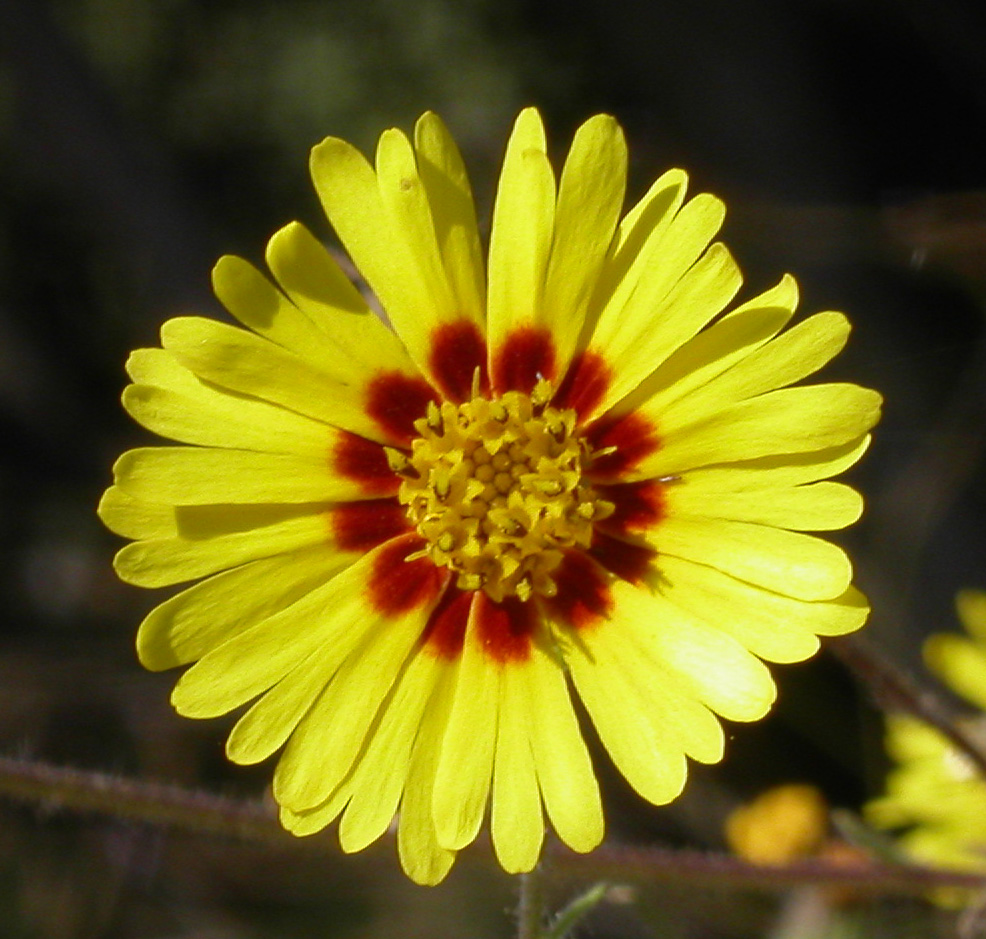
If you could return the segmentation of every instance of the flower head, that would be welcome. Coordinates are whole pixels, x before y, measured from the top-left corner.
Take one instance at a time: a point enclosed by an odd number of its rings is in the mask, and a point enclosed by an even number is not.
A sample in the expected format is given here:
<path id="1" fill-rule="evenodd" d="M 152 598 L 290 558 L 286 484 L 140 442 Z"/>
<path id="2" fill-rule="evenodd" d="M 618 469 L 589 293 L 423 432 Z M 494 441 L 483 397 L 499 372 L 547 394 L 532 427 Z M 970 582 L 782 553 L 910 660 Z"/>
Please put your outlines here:
<path id="1" fill-rule="evenodd" d="M 213 272 L 216 294 L 245 329 L 201 318 L 177 318 L 162 327 L 162 348 L 135 351 L 123 404 L 142 425 L 183 445 L 133 450 L 120 458 L 100 512 L 110 528 L 135 541 L 116 557 L 121 578 L 149 588 L 205 578 L 157 607 L 139 627 L 139 658 L 151 670 L 191 664 L 172 695 L 179 713 L 204 719 L 248 704 L 226 744 L 231 760 L 253 764 L 281 750 L 273 785 L 284 825 L 297 834 L 316 832 L 339 816 L 342 847 L 355 852 L 379 837 L 396 816 L 403 867 L 418 882 L 436 883 L 479 830 L 489 805 L 494 849 L 507 871 L 529 870 L 539 856 L 546 814 L 559 837 L 576 851 L 590 851 L 604 835 L 599 793 L 571 697 L 578 695 L 614 763 L 643 797 L 659 805 L 677 797 L 686 779 L 686 757 L 714 763 L 724 751 L 720 717 L 747 722 L 765 714 L 776 691 L 762 659 L 789 663 L 812 655 L 821 636 L 859 628 L 868 613 L 842 550 L 803 531 L 837 529 L 857 519 L 862 503 L 852 488 L 825 480 L 858 460 L 878 415 L 879 395 L 848 383 L 786 387 L 818 369 L 843 347 L 849 327 L 841 313 L 821 313 L 782 333 L 795 310 L 798 289 L 791 278 L 723 316 L 742 279 L 726 247 L 710 243 L 723 221 L 723 204 L 706 193 L 685 201 L 685 174 L 672 169 L 621 219 L 628 154 L 615 120 L 599 115 L 581 126 L 556 184 L 539 115 L 531 108 L 520 114 L 505 153 L 486 264 L 463 160 L 439 118 L 425 113 L 410 140 L 394 129 L 381 136 L 374 166 L 343 140 L 328 138 L 312 151 L 312 176 L 329 220 L 394 328 L 385 326 L 317 239 L 297 223 L 274 234 L 265 255 L 274 283 L 242 259 L 225 257 Z"/>
<path id="2" fill-rule="evenodd" d="M 916 860 L 958 870 L 986 870 L 986 782 L 966 754 L 960 753 L 942 733 L 919 719 L 904 715 L 890 715 L 887 720 L 886 750 L 898 766 L 887 776 L 886 793 L 866 805 L 866 818 L 879 828 L 906 829 L 899 840 L 900 847 Z M 957 598 L 958 615 L 969 636 L 943 633 L 931 635 L 924 646 L 925 663 L 939 678 L 978 712 L 967 719 L 966 730 L 975 736 L 986 735 L 986 641 L 986 592 L 962 591 Z"/>

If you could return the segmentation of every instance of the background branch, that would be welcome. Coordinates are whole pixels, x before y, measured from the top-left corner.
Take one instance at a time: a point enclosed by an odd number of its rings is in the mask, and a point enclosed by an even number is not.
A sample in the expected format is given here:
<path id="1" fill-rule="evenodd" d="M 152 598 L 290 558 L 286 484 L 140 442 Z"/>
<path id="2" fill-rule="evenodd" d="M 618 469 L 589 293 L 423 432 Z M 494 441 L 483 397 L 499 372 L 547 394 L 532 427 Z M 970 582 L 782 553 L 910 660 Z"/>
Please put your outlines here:
<path id="1" fill-rule="evenodd" d="M 257 801 L 233 799 L 184 788 L 9 757 L 0 757 L 0 795 L 39 806 L 48 811 L 88 812 L 205 834 L 230 837 L 278 847 L 292 846 L 321 853 L 335 851 L 334 841 L 325 836 L 299 840 L 288 834 L 279 826 L 272 807 Z M 545 854 L 553 877 L 576 875 L 588 879 L 638 879 L 780 892 L 798 886 L 850 886 L 861 894 L 921 894 L 941 886 L 986 891 L 986 877 L 906 864 L 895 865 L 867 862 L 849 866 L 820 860 L 805 860 L 781 866 L 757 866 L 725 853 L 606 844 L 586 855 L 575 854 L 552 841 Z M 521 913 L 532 923 L 539 903 L 530 901 Z"/>

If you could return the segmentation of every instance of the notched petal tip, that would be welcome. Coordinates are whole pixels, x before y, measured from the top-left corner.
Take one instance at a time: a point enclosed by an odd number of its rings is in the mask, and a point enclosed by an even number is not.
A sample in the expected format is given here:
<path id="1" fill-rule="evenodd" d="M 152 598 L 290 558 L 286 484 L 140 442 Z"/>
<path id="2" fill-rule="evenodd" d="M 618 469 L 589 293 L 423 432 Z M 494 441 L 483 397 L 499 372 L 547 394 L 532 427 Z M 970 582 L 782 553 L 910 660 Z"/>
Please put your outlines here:
<path id="1" fill-rule="evenodd" d="M 125 372 L 133 382 L 142 382 L 154 368 L 156 359 L 165 354 L 163 350 L 154 348 L 142 348 L 131 351 L 125 363 Z"/>
<path id="2" fill-rule="evenodd" d="M 147 452 L 148 448 L 138 448 L 126 451 L 117 458 L 113 465 L 112 470 L 115 486 L 129 496 L 127 484 L 132 474 L 134 465 L 138 462 L 142 454 Z"/>

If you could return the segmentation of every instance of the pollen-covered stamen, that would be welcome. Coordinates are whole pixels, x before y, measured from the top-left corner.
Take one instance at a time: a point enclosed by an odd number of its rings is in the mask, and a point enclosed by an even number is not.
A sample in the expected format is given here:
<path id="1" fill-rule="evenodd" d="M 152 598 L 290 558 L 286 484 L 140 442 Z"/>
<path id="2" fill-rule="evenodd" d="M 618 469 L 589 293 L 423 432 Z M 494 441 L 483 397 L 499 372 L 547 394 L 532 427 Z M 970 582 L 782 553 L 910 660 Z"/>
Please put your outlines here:
<path id="1" fill-rule="evenodd" d="M 512 390 L 493 400 L 476 395 L 464 404 L 430 405 L 427 415 L 414 423 L 419 436 L 413 441 L 411 455 L 388 450 L 389 465 L 403 479 L 398 496 L 407 507 L 408 517 L 428 543 L 420 553 L 457 573 L 456 585 L 463 590 L 483 590 L 495 602 L 513 596 L 525 601 L 535 595 L 551 597 L 558 591 L 553 574 L 563 561 L 563 550 L 575 546 L 590 547 L 594 523 L 611 515 L 615 505 L 599 498 L 582 478 L 582 468 L 593 455 L 587 443 L 575 432 L 576 411 L 549 408 L 550 385 L 540 381 L 529 396 Z"/>

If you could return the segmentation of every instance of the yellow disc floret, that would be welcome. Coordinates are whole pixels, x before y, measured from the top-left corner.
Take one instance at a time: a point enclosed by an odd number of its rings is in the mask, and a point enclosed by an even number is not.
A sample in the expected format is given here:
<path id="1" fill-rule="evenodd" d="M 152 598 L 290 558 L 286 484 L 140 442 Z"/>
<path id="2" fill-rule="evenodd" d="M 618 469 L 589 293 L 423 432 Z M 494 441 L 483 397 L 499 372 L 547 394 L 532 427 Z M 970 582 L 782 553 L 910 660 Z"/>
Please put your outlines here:
<path id="1" fill-rule="evenodd" d="M 535 594 L 550 597 L 558 591 L 553 574 L 563 559 L 563 548 L 590 546 L 594 522 L 613 513 L 614 505 L 597 498 L 581 476 L 590 452 L 576 432 L 576 412 L 546 407 L 550 388 L 541 382 L 530 395 L 510 391 L 493 400 L 477 395 L 464 404 L 431 404 L 426 417 L 414 423 L 419 435 L 413 442 L 410 456 L 395 450 L 387 450 L 391 466 L 403 479 L 398 495 L 417 531 L 426 539 L 427 547 L 413 557 L 425 556 L 457 573 L 456 585 L 463 590 L 484 590 L 495 602 L 514 595 L 524 602 Z"/>

